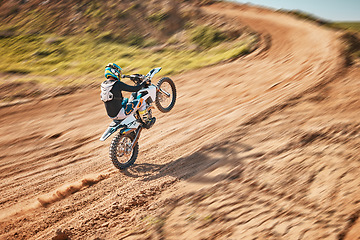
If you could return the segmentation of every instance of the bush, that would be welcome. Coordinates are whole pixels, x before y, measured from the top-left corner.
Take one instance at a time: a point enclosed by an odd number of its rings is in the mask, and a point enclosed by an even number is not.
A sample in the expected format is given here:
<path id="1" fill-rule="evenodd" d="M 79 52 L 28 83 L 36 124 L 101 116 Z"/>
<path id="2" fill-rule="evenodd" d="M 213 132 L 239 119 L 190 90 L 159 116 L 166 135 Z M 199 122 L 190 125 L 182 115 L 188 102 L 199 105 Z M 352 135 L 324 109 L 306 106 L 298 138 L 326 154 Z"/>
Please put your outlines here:
<path id="1" fill-rule="evenodd" d="M 127 39 L 128 39 L 128 44 L 134 46 L 143 46 L 145 40 L 144 40 L 143 36 L 142 36 L 138 34 L 133 33 L 129 35 Z"/>
<path id="2" fill-rule="evenodd" d="M 10 74 L 19 74 L 23 75 L 31 73 L 30 72 L 30 71 L 26 69 L 19 69 L 13 68 L 15 69 L 10 69 L 3 72 Z"/>
<path id="3" fill-rule="evenodd" d="M 347 32 L 341 36 L 342 41 L 345 43 L 346 47 L 346 48 L 344 51 L 347 65 L 349 65 L 353 64 L 353 61 L 360 56 L 360 39 L 356 34 L 349 32 Z"/>
<path id="4" fill-rule="evenodd" d="M 158 23 L 168 18 L 169 17 L 167 13 L 163 12 L 159 11 L 161 12 L 158 12 L 154 13 L 149 16 L 148 15 L 148 20 L 152 22 Z"/>
<path id="5" fill-rule="evenodd" d="M 327 25 L 328 26 L 337 29 L 342 29 L 350 31 L 359 32 L 360 32 L 360 22 L 334 22 Z"/>
<path id="6" fill-rule="evenodd" d="M 199 45 L 207 48 L 210 47 L 217 45 L 221 42 L 226 40 L 226 35 L 220 31 L 211 27 L 207 26 L 198 26 L 193 30 L 191 34 L 191 41 Z"/>
<path id="7" fill-rule="evenodd" d="M 114 39 L 114 34 L 113 36 L 112 32 L 108 31 L 109 32 L 104 32 L 100 34 L 96 37 L 97 40 L 101 42 L 112 42 Z"/>

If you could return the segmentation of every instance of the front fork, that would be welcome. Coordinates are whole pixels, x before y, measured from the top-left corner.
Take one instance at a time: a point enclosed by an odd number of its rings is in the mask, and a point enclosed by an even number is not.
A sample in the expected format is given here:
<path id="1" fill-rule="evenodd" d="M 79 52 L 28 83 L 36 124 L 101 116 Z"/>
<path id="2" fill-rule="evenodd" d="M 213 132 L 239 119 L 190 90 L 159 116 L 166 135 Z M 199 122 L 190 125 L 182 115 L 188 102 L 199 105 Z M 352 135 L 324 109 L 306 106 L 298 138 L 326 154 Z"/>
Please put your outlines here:
<path id="1" fill-rule="evenodd" d="M 139 127 L 136 131 L 135 137 L 132 143 L 132 148 L 134 148 L 134 147 L 138 141 L 138 140 L 140 136 L 140 134 L 142 130 L 142 126 L 139 126 Z"/>
<path id="2" fill-rule="evenodd" d="M 159 91 L 164 94 L 168 97 L 172 96 L 170 95 L 171 94 L 167 92 L 159 87 L 157 88 L 158 90 Z"/>

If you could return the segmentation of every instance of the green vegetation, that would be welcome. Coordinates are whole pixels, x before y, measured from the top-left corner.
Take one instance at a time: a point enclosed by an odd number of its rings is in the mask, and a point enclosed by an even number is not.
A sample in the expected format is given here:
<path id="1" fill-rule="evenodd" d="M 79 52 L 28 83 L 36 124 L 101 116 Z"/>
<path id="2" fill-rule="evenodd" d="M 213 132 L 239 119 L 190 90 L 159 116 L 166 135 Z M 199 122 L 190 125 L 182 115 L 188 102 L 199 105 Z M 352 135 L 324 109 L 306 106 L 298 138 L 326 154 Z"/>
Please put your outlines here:
<path id="1" fill-rule="evenodd" d="M 358 35 L 354 33 L 350 32 L 347 32 L 341 36 L 341 39 L 345 44 L 344 54 L 346 58 L 346 61 L 347 65 L 351 65 L 356 61 L 360 59 L 360 39 Z"/>
<path id="2" fill-rule="evenodd" d="M 347 30 L 351 31 L 360 32 L 360 22 L 336 22 L 329 24 L 330 27 L 334 27 L 335 28 Z"/>
<path id="3" fill-rule="evenodd" d="M 300 10 L 288 10 L 280 9 L 279 12 L 282 12 L 287 13 L 296 17 L 303 20 L 312 21 L 317 23 L 321 25 L 324 25 L 329 23 L 329 22 L 314 15 L 306 12 L 304 12 Z"/>
<path id="4" fill-rule="evenodd" d="M 344 32 L 340 38 L 343 43 L 344 43 L 344 47 L 343 51 L 346 62 L 347 65 L 351 65 L 356 62 L 360 62 L 360 22 L 335 22 L 327 21 L 308 13 L 297 10 L 290 11 L 284 10 L 278 10 L 281 12 L 287 13 L 301 19 L 314 22 L 320 25 L 333 29 L 340 30 L 344 30 Z"/>
<path id="5" fill-rule="evenodd" d="M 196 28 L 192 30 L 191 36 L 191 40 L 195 43 L 196 43 L 204 47 L 211 47 L 216 45 L 225 40 L 226 40 L 226 35 L 220 31 L 214 28 L 207 26 L 197 26 Z"/>
<path id="6" fill-rule="evenodd" d="M 71 83 L 78 84 L 99 81 L 103 76 L 104 66 L 110 62 L 115 62 L 124 68 L 124 73 L 146 73 L 153 67 L 163 67 L 160 75 L 174 74 L 211 65 L 231 59 L 237 58 L 252 51 L 257 42 L 257 38 L 241 28 L 234 25 L 226 31 L 217 29 L 212 18 L 201 14 L 198 10 L 199 5 L 212 3 L 213 0 L 188 1 L 185 5 L 191 6 L 191 14 L 184 15 L 180 8 L 182 4 L 166 5 L 167 1 L 150 3 L 139 0 L 110 2 L 102 0 L 85 0 L 81 1 L 55 2 L 51 4 L 48 0 L 38 4 L 27 1 L 20 5 L 16 2 L 0 5 L 0 17 L 3 23 L 0 27 L 0 73 L 8 74 L 19 81 L 33 81 L 45 83 L 67 84 Z M 210 26 L 199 25 L 205 22 Z"/>
<path id="7" fill-rule="evenodd" d="M 127 39 L 129 44 L 132 46 L 143 46 L 145 41 L 144 37 L 141 36 L 141 35 L 134 33 L 133 33 L 129 35 Z"/>
<path id="8" fill-rule="evenodd" d="M 360 22 L 334 22 L 325 20 L 318 17 L 312 14 L 298 10 L 288 10 L 280 9 L 279 12 L 287 13 L 296 17 L 300 19 L 311 21 L 331 28 L 347 30 L 347 31 L 360 32 Z"/>
<path id="9" fill-rule="evenodd" d="M 278 11 L 292 15 L 300 19 L 311 21 L 331 28 L 347 30 L 348 31 L 360 32 L 360 22 L 334 22 L 325 20 L 318 17 L 312 14 L 298 10 L 290 10 L 279 9 Z"/>
<path id="10" fill-rule="evenodd" d="M 168 14 L 164 12 L 160 11 L 158 12 L 156 12 L 152 14 L 149 17 L 148 15 L 148 20 L 152 22 L 158 23 L 166 19 L 167 17 L 168 19 Z"/>
<path id="11" fill-rule="evenodd" d="M 0 38 L 0 72 L 15 74 L 25 74 L 29 76 L 42 76 L 38 78 L 48 80 L 52 78 L 54 82 L 58 79 L 77 79 L 77 83 L 81 83 L 81 81 L 91 82 L 91 79 L 102 77 L 104 66 L 109 62 L 116 62 L 122 67 L 126 73 L 140 73 L 145 74 L 152 68 L 161 66 L 164 70 L 159 73 L 162 75 L 173 74 L 214 64 L 229 59 L 233 59 L 250 52 L 257 39 L 250 36 L 241 41 L 225 42 L 216 46 L 203 51 L 186 48 L 163 47 L 160 52 L 159 48 L 142 48 L 138 46 L 146 44 L 146 42 L 143 38 L 134 35 L 130 41 L 126 43 L 121 43 L 114 41 L 114 37 L 109 33 L 105 33 L 97 38 L 89 34 L 85 35 L 65 36 L 59 37 L 51 35 L 31 35 L 13 36 L 4 38 Z"/>
<path id="12" fill-rule="evenodd" d="M 344 50 L 344 55 L 346 59 L 346 63 L 347 65 L 351 65 L 356 62 L 360 62 L 360 22 L 333 22 L 335 23 L 330 23 L 326 26 L 337 29 L 344 30 L 345 32 L 346 33 L 342 34 L 341 39 L 343 42 L 345 46 L 343 52 Z"/>
<path id="13" fill-rule="evenodd" d="M 130 15 L 132 10 L 139 8 L 140 6 L 141 5 L 137 3 L 133 3 L 131 6 L 123 10 L 120 10 L 118 11 L 116 16 L 120 19 L 124 19 Z"/>

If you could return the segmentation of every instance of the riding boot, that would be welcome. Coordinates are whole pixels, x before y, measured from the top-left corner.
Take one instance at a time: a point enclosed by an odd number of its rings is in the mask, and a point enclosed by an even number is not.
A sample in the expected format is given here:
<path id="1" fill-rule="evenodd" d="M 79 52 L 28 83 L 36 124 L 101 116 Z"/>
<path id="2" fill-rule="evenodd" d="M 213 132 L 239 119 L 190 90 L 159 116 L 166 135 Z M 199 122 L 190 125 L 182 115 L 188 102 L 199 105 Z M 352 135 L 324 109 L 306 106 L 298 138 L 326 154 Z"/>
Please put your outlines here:
<path id="1" fill-rule="evenodd" d="M 143 122 L 143 127 L 147 129 L 151 128 L 154 124 L 156 120 L 156 118 L 155 117 L 149 118 L 147 110 L 142 110 L 144 111 L 139 111 L 139 114 Z"/>
<path id="2" fill-rule="evenodd" d="M 153 117 L 147 121 L 144 125 L 144 128 L 149 129 L 155 124 L 156 120 L 156 119 L 157 118 Z"/>

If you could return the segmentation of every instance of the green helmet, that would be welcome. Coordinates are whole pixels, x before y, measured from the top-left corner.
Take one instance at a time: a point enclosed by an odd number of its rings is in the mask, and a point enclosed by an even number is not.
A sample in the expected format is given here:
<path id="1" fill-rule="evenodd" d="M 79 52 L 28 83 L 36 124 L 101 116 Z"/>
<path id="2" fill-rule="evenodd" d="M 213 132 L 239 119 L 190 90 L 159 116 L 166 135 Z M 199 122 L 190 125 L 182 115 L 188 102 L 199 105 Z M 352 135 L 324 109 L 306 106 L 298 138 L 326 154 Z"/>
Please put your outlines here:
<path id="1" fill-rule="evenodd" d="M 105 68 L 105 78 L 109 78 L 110 76 L 116 78 L 114 79 L 120 80 L 121 73 L 122 69 L 117 64 L 113 63 L 109 63 Z"/>

